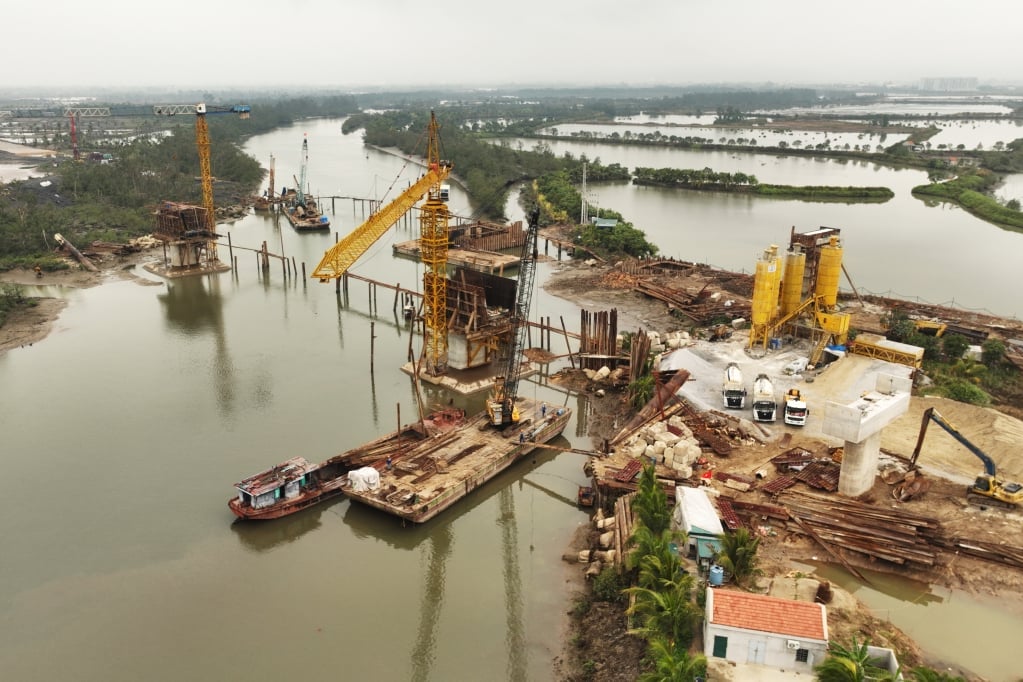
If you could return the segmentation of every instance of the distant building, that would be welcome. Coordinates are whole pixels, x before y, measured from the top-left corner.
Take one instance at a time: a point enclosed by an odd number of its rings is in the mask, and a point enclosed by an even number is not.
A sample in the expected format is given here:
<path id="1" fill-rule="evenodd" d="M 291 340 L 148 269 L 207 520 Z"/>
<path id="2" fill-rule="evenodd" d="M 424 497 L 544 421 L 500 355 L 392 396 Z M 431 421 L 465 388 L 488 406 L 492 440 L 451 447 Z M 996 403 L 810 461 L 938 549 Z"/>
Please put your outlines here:
<path id="1" fill-rule="evenodd" d="M 978 78 L 974 77 L 926 77 L 921 79 L 920 89 L 924 91 L 943 92 L 952 92 L 975 91 L 978 89 Z"/>
<path id="2" fill-rule="evenodd" d="M 599 229 L 612 229 L 618 226 L 618 220 L 613 218 L 601 218 L 593 217 L 590 222 Z"/>

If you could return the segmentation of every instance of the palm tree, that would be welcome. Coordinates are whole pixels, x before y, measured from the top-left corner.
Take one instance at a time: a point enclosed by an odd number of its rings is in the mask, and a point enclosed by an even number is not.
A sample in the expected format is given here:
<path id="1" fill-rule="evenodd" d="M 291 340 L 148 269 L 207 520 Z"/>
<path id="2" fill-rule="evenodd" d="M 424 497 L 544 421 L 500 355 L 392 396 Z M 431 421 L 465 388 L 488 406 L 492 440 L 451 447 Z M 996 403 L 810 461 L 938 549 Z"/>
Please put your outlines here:
<path id="1" fill-rule="evenodd" d="M 717 564 L 734 577 L 737 584 L 743 584 L 749 579 L 759 576 L 762 572 L 758 567 L 758 559 L 756 555 L 759 545 L 759 539 L 750 534 L 749 530 L 743 527 L 731 534 L 724 535 L 721 542 L 722 548 L 717 558 Z"/>
<path id="2" fill-rule="evenodd" d="M 650 641 L 648 656 L 653 660 L 654 670 L 644 673 L 637 678 L 639 682 L 693 682 L 694 680 L 706 678 L 707 659 L 702 655 L 690 656 L 687 651 L 679 651 L 662 638 L 656 638 Z"/>
<path id="3" fill-rule="evenodd" d="M 964 678 L 937 671 L 924 666 L 916 666 L 909 673 L 910 679 L 916 682 L 965 682 Z"/>
<path id="4" fill-rule="evenodd" d="M 693 639 L 700 614 L 700 610 L 692 599 L 693 577 L 684 573 L 673 580 L 661 579 L 653 589 L 639 586 L 627 588 L 625 592 L 635 596 L 635 600 L 628 610 L 628 615 L 638 617 L 640 624 L 635 631 L 650 640 L 658 637 L 662 638 L 679 650 L 687 650 Z"/>
<path id="5" fill-rule="evenodd" d="M 650 464 L 644 467 L 641 473 L 638 486 L 639 490 L 632 503 L 633 512 L 638 516 L 640 523 L 651 531 L 655 536 L 659 536 L 670 527 L 671 515 L 668 509 L 667 497 L 663 489 L 657 482 L 654 465 Z"/>
<path id="6" fill-rule="evenodd" d="M 899 675 L 877 667 L 871 664 L 867 640 L 859 643 L 854 636 L 850 647 L 846 648 L 835 642 L 830 643 L 828 657 L 819 665 L 814 668 L 818 682 L 863 682 L 867 680 L 886 682 L 898 679 Z"/>

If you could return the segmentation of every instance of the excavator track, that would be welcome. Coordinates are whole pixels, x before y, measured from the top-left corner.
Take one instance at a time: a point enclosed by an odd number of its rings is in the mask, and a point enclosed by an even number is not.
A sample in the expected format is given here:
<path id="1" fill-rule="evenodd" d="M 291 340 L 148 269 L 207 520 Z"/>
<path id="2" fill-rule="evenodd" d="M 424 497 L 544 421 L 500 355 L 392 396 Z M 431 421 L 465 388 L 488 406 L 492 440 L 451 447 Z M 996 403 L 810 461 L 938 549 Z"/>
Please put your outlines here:
<path id="1" fill-rule="evenodd" d="M 967 488 L 967 501 L 972 505 L 984 507 L 991 507 L 1010 510 L 1018 508 L 1016 504 L 1010 503 L 996 498 L 983 495 L 974 492 L 972 488 Z"/>

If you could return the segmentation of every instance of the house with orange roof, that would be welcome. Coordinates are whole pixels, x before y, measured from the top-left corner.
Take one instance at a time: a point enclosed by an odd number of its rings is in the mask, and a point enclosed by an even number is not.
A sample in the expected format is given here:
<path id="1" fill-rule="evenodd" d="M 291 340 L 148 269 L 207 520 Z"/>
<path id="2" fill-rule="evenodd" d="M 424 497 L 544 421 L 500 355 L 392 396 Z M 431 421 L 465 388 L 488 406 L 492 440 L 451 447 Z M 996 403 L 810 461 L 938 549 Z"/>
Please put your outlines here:
<path id="1" fill-rule="evenodd" d="M 704 627 L 704 654 L 709 658 L 721 658 L 737 663 L 752 663 L 785 669 L 787 671 L 812 673 L 814 665 L 819 665 L 827 655 L 828 637 L 826 608 L 823 604 L 785 599 L 727 589 L 707 587 Z"/>

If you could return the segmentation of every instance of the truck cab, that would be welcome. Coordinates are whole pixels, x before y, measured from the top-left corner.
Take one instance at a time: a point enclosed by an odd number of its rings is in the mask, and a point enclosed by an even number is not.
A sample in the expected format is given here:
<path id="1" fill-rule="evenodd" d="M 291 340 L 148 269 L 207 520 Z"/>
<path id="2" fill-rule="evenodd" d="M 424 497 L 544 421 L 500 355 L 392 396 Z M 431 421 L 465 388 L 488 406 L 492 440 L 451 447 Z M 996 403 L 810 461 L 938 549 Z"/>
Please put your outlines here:
<path id="1" fill-rule="evenodd" d="M 753 422 L 774 422 L 776 419 L 777 403 L 772 382 L 766 374 L 759 374 L 755 380 L 753 386 Z"/>
<path id="2" fill-rule="evenodd" d="M 745 406 L 745 400 L 747 393 L 743 384 L 743 380 L 741 371 L 737 364 L 733 362 L 728 364 L 725 370 L 725 375 L 722 392 L 724 407 L 730 409 L 743 409 Z"/>
<path id="3" fill-rule="evenodd" d="M 808 408 L 801 395 L 799 389 L 793 388 L 788 391 L 786 395 L 784 410 L 784 423 L 789 425 L 798 426 L 804 426 L 809 412 Z"/>

